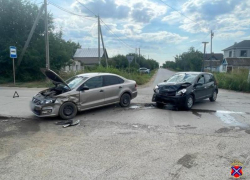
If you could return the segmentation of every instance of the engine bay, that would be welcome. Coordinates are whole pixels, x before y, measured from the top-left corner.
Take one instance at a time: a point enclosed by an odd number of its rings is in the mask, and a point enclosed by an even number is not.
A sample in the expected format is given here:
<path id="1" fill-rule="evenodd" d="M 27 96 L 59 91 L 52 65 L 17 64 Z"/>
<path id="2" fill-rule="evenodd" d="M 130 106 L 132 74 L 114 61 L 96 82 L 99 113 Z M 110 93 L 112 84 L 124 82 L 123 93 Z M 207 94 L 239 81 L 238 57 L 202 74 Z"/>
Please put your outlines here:
<path id="1" fill-rule="evenodd" d="M 71 90 L 62 86 L 55 86 L 57 87 L 50 88 L 45 90 L 41 92 L 42 95 L 46 97 L 53 97 L 57 95 L 59 95 L 66 92 L 70 91 Z"/>

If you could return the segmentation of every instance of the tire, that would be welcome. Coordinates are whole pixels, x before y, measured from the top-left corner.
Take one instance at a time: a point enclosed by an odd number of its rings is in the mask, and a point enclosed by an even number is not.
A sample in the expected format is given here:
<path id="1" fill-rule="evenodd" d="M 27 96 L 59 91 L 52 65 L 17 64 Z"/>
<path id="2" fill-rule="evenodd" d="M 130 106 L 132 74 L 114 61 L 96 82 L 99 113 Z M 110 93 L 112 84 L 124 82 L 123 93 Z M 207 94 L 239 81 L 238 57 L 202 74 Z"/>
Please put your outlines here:
<path id="1" fill-rule="evenodd" d="M 75 117 L 77 113 L 77 108 L 75 104 L 71 102 L 66 102 L 62 105 L 61 106 L 59 111 L 59 115 L 61 118 L 66 120 L 71 119 Z"/>
<path id="2" fill-rule="evenodd" d="M 217 97 L 217 92 L 215 90 L 212 95 L 212 96 L 208 99 L 212 102 L 216 101 Z"/>
<path id="3" fill-rule="evenodd" d="M 192 95 L 188 95 L 185 102 L 184 107 L 186 110 L 190 110 L 192 107 L 194 103 L 194 97 Z"/>
<path id="4" fill-rule="evenodd" d="M 131 101 L 131 96 L 127 93 L 125 93 L 121 96 L 120 101 L 120 105 L 123 107 L 128 107 L 129 106 Z"/>
<path id="5" fill-rule="evenodd" d="M 161 103 L 156 102 L 156 107 L 161 108 L 165 106 L 163 105 L 165 104 Z"/>

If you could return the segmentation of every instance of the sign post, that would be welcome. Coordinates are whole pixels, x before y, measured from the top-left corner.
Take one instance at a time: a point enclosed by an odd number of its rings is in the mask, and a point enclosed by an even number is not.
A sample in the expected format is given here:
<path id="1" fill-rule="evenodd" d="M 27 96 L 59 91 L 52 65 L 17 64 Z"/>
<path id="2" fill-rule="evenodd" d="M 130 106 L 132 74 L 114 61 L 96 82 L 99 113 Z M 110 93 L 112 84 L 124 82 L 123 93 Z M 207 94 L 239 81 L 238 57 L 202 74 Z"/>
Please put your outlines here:
<path id="1" fill-rule="evenodd" d="M 129 55 L 125 56 L 127 57 L 129 64 L 129 75 L 130 73 L 130 63 L 133 61 L 134 57 L 134 56 Z"/>
<path id="2" fill-rule="evenodd" d="M 10 46 L 10 58 L 14 59 L 13 60 L 13 72 L 14 84 L 15 86 L 15 58 L 17 58 L 17 54 L 16 47 L 14 46 Z"/>

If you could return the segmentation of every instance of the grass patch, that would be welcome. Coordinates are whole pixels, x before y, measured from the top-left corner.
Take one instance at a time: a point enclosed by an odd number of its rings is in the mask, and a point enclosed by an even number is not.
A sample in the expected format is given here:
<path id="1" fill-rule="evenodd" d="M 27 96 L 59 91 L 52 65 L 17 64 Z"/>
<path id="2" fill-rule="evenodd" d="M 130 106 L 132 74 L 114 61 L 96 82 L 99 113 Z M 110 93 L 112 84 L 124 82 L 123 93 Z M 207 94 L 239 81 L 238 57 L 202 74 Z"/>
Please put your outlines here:
<path id="1" fill-rule="evenodd" d="M 132 69 L 130 74 L 128 71 L 128 69 L 121 69 L 121 70 L 114 68 L 97 67 L 95 68 L 86 69 L 83 73 L 83 71 L 77 72 L 72 72 L 66 73 L 64 72 L 59 74 L 64 80 L 68 79 L 78 74 L 94 72 L 103 72 L 116 74 L 124 77 L 128 79 L 135 80 L 138 85 L 142 85 L 150 81 L 150 80 L 153 76 L 155 74 L 156 70 L 152 70 L 150 74 L 141 74 L 137 72 L 138 71 Z M 43 80 L 39 81 L 27 82 L 16 82 L 16 85 L 14 86 L 14 84 L 12 83 L 5 83 L 7 82 L 3 80 L 0 82 L 0 86 L 9 87 L 19 87 L 36 88 L 42 88 L 51 87 L 54 85 L 49 81 Z M 11 81 L 6 81 L 9 82 Z"/>
<path id="2" fill-rule="evenodd" d="M 237 72 L 227 73 L 213 73 L 218 83 L 219 88 L 221 88 L 225 89 L 238 91 L 243 92 L 250 92 L 250 83 L 247 82 L 249 70 L 247 70 L 241 69 L 241 70 Z"/>

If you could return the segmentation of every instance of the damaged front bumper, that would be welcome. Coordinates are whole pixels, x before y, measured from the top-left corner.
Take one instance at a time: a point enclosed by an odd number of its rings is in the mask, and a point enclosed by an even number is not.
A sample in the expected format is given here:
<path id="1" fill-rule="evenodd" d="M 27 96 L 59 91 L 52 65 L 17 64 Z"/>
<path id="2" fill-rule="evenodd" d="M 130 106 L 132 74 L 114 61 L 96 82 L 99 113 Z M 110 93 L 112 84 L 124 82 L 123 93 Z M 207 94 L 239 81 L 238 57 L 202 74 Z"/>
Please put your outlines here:
<path id="1" fill-rule="evenodd" d="M 35 103 L 32 100 L 30 103 L 30 108 L 32 112 L 33 112 L 35 116 L 42 117 L 51 117 L 58 116 L 59 112 L 60 106 L 59 104 L 53 104 L 39 105 Z"/>
<path id="2" fill-rule="evenodd" d="M 157 93 L 154 93 L 153 97 L 152 98 L 152 102 L 155 102 L 165 104 L 171 104 L 177 106 L 181 106 L 185 104 L 186 100 L 186 95 L 180 96 L 164 96 Z"/>

